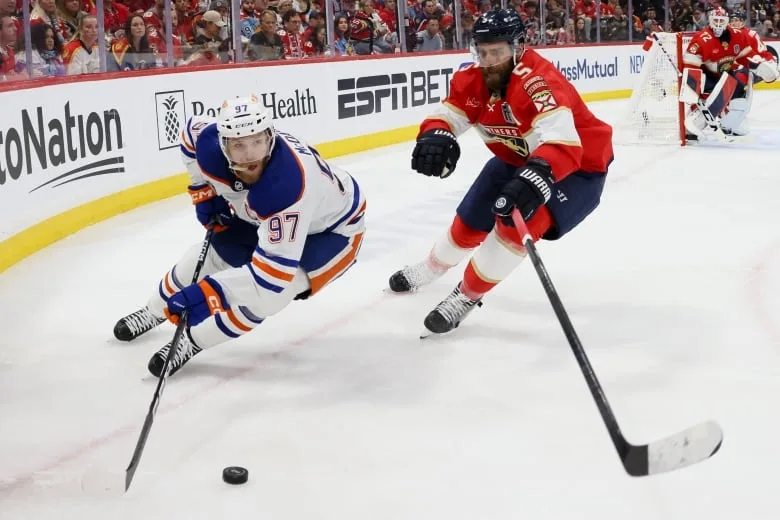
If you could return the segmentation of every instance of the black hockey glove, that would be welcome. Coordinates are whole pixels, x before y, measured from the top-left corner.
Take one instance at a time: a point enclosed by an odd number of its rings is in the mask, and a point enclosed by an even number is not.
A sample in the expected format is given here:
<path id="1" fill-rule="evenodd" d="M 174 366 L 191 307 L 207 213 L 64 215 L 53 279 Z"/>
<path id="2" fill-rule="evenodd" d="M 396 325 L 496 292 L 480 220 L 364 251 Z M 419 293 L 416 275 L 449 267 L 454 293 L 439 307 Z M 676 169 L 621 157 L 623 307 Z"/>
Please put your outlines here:
<path id="1" fill-rule="evenodd" d="M 416 171 L 424 175 L 445 178 L 453 172 L 460 155 L 460 149 L 454 134 L 446 130 L 440 129 L 434 129 L 425 132 L 419 136 L 412 154 L 411 167 Z"/>
<path id="2" fill-rule="evenodd" d="M 517 207 L 525 221 L 529 220 L 541 206 L 548 202 L 552 194 L 553 185 L 555 181 L 548 163 L 542 159 L 536 158 L 530 158 L 524 166 L 517 169 L 515 176 L 503 186 L 493 206 L 493 213 L 501 217 L 506 224 L 512 225 L 511 214 L 513 208 Z"/>

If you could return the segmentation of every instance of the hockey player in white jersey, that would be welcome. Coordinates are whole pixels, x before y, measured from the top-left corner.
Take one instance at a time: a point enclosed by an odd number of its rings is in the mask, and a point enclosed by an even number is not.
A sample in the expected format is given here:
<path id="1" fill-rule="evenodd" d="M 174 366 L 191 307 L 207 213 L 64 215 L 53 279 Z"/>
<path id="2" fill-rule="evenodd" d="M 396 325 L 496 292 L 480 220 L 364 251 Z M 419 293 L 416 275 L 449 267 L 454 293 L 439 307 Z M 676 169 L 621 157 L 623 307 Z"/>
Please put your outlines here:
<path id="1" fill-rule="evenodd" d="M 189 189 L 199 221 L 205 225 L 216 222 L 214 238 L 197 284 L 185 286 L 192 280 L 201 245 L 195 245 L 162 279 L 145 307 L 119 320 L 113 331 L 118 340 L 130 341 L 165 321 L 166 316 L 175 323 L 184 310 L 189 309 L 187 328 L 171 366 L 171 374 L 200 351 L 247 333 L 267 318 L 281 311 L 294 299 L 304 299 L 314 294 L 354 265 L 363 238 L 366 201 L 355 180 L 347 173 L 327 164 L 314 149 L 292 135 L 275 131 L 271 116 L 253 96 L 223 102 L 217 121 L 194 117 L 188 120 L 181 137 L 181 153 L 191 178 Z M 148 367 L 151 373 L 159 377 L 170 348 L 170 342 L 152 356 Z"/>

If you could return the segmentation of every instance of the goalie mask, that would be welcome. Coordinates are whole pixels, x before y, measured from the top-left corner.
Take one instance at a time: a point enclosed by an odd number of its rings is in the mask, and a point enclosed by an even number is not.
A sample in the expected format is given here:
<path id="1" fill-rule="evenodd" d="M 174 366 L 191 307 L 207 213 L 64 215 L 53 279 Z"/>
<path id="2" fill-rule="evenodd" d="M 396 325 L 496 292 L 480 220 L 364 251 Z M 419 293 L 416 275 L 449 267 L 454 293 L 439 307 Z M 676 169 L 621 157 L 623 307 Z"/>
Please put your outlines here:
<path id="1" fill-rule="evenodd" d="M 248 182 L 252 182 L 257 180 L 266 160 L 271 154 L 275 141 L 275 131 L 273 125 L 272 117 L 254 95 L 249 97 L 227 100 L 222 104 L 217 122 L 221 150 L 239 177 Z M 251 178 L 243 179 L 247 174 L 251 174 Z"/>
<path id="2" fill-rule="evenodd" d="M 716 37 L 720 37 L 726 29 L 729 24 L 729 15 L 722 7 L 718 7 L 710 11 L 709 16 L 709 25 Z"/>

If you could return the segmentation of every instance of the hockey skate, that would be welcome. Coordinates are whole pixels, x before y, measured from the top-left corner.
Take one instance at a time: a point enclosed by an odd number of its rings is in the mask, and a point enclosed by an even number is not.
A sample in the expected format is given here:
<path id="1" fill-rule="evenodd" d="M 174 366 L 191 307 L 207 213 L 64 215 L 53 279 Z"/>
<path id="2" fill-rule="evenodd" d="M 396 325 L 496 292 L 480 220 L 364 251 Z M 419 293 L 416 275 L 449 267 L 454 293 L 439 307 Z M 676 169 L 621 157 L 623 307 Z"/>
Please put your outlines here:
<path id="1" fill-rule="evenodd" d="M 128 315 L 122 318 L 115 324 L 114 331 L 115 338 L 121 341 L 130 341 L 149 331 L 164 322 L 166 318 L 160 318 L 152 314 L 147 306 Z"/>
<path id="2" fill-rule="evenodd" d="M 407 266 L 393 274 L 389 280 L 389 286 L 392 292 L 400 293 L 413 291 L 434 281 L 446 273 L 446 269 L 436 270 L 431 266 L 428 259 L 411 266 Z"/>
<path id="3" fill-rule="evenodd" d="M 195 355 L 202 351 L 192 340 L 187 330 L 181 336 L 179 345 L 174 358 L 171 362 L 169 375 L 173 375 L 176 372 Z M 171 347 L 171 343 L 168 343 L 152 356 L 148 364 L 148 368 L 151 374 L 159 378 L 161 376 L 165 362 L 169 354 Z"/>
<path id="4" fill-rule="evenodd" d="M 432 334 L 443 334 L 449 332 L 459 326 L 460 322 L 476 307 L 482 305 L 481 300 L 473 300 L 464 295 L 460 289 L 460 283 L 447 298 L 438 304 L 435 309 L 428 314 L 424 321 L 424 325 L 427 330 L 422 333 L 421 338 L 425 338 Z"/>

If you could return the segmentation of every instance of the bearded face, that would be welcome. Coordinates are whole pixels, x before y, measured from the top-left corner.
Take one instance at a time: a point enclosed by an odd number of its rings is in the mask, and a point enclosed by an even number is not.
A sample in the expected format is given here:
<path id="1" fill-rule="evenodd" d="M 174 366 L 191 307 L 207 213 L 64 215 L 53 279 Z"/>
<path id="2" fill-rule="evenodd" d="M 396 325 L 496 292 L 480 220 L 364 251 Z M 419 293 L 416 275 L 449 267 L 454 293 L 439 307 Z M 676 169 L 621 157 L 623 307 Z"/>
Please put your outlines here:
<path id="1" fill-rule="evenodd" d="M 508 83 L 514 64 L 513 58 L 514 54 L 513 46 L 507 42 L 477 43 L 475 51 L 475 57 L 478 64 L 487 87 L 493 91 L 501 91 Z"/>

